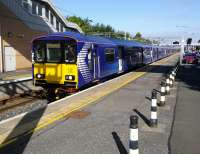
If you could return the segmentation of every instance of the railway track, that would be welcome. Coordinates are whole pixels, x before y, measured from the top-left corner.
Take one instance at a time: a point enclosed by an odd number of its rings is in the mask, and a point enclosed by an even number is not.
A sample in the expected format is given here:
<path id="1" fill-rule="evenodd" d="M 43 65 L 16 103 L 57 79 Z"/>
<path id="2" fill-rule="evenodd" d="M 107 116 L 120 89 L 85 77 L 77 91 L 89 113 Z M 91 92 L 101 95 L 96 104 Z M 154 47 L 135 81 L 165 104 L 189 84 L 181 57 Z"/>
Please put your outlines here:
<path id="1" fill-rule="evenodd" d="M 20 107 L 36 102 L 40 100 L 44 100 L 44 98 L 42 94 L 42 91 L 30 91 L 32 92 L 28 92 L 24 94 L 18 94 L 12 97 L 6 99 L 0 100 L 0 114 L 6 112 L 10 111 L 8 110 L 13 110 L 18 107 Z"/>

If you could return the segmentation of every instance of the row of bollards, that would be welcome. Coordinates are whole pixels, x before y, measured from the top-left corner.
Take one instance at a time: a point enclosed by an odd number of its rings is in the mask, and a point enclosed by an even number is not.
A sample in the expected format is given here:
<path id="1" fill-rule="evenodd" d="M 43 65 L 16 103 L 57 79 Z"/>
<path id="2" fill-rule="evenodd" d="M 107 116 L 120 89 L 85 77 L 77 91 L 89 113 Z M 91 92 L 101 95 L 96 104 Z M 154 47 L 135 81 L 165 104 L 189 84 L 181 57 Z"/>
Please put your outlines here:
<path id="1" fill-rule="evenodd" d="M 165 106 L 166 100 L 166 95 L 170 95 L 170 91 L 174 84 L 175 79 L 177 71 L 178 71 L 179 66 L 177 64 L 176 67 L 166 76 L 166 80 L 161 82 L 160 96 L 160 100 L 158 103 L 157 98 L 157 91 L 153 90 L 151 96 L 151 106 L 150 123 L 150 127 L 157 127 L 158 123 L 157 110 L 157 106 L 161 106 L 159 107 Z M 138 133 L 138 116 L 134 115 L 130 117 L 130 132 L 129 149 L 129 154 L 139 154 Z"/>

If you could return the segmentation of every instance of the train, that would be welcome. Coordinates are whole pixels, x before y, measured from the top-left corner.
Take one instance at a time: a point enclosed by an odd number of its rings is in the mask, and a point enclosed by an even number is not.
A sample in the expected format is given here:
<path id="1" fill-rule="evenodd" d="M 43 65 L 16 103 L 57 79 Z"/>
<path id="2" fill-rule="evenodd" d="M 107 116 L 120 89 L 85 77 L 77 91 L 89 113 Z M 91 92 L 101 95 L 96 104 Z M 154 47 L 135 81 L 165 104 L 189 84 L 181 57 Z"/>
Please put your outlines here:
<path id="1" fill-rule="evenodd" d="M 49 34 L 35 38 L 32 42 L 32 64 L 33 84 L 36 86 L 40 86 L 44 88 L 46 92 L 48 98 L 60 98 L 64 96 L 68 93 L 77 91 L 83 87 L 94 82 L 99 81 L 108 77 L 115 74 L 119 74 L 127 71 L 139 66 L 146 65 L 168 56 L 176 52 L 175 48 L 169 47 L 161 47 L 152 45 L 148 45 L 137 42 L 136 41 L 107 38 L 95 36 L 92 36 L 74 32 L 65 32 L 61 33 L 57 33 Z"/>

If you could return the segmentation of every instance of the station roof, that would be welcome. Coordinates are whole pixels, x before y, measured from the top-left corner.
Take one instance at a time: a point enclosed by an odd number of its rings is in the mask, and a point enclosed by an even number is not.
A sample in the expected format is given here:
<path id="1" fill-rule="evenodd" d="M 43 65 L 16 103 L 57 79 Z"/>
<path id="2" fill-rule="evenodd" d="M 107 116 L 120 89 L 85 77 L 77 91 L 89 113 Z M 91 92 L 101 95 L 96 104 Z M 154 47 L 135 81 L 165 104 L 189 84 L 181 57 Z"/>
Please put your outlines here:
<path id="1" fill-rule="evenodd" d="M 39 1 L 43 2 L 49 5 L 53 10 L 56 14 L 62 21 L 66 26 L 67 27 L 71 28 L 76 29 L 81 33 L 83 33 L 82 29 L 76 24 L 71 22 L 67 21 L 60 12 L 51 1 L 52 0 L 36 0 Z"/>

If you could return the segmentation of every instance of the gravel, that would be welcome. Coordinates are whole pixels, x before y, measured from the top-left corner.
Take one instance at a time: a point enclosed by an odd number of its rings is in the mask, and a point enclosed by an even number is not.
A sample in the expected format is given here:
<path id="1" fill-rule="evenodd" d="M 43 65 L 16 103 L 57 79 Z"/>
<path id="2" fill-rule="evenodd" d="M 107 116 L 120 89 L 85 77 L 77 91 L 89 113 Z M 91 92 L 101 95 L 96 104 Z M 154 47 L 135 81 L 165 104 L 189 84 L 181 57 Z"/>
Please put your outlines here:
<path id="1" fill-rule="evenodd" d="M 7 110 L 0 113 L 0 121 L 1 121 L 11 118 L 20 114 L 28 112 L 37 110 L 46 106 L 47 106 L 48 103 L 47 100 L 35 100 L 31 102 L 24 105 L 18 106 L 14 108 L 10 109 Z"/>

